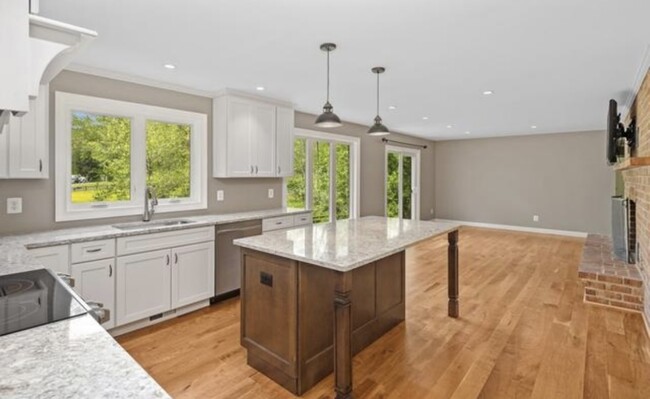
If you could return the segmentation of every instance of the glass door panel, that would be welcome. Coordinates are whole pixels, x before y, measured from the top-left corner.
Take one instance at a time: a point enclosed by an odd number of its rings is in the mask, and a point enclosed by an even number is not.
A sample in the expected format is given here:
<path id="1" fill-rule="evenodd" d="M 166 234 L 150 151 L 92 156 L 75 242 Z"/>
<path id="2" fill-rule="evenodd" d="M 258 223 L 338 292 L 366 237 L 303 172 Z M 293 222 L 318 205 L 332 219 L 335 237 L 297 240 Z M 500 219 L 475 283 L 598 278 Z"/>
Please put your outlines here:
<path id="1" fill-rule="evenodd" d="M 347 219 L 350 217 L 350 189 L 351 185 L 350 176 L 350 144 L 345 144 L 337 143 L 335 149 L 336 190 L 336 220 Z"/>
<path id="2" fill-rule="evenodd" d="M 330 222 L 330 219 L 330 146 L 330 142 L 314 141 L 312 144 L 311 157 L 313 161 L 312 165 L 313 203 L 313 219 L 314 223 Z"/>
<path id="3" fill-rule="evenodd" d="M 399 217 L 400 201 L 400 175 L 399 171 L 400 167 L 400 157 L 398 153 L 392 152 L 387 152 L 387 159 L 386 182 L 386 217 Z"/>
<path id="4" fill-rule="evenodd" d="M 402 203 L 401 210 L 402 218 L 407 219 L 412 219 L 413 197 L 413 158 L 408 155 L 402 155 L 402 176 L 401 183 L 402 191 Z"/>
<path id="5" fill-rule="evenodd" d="M 303 138 L 296 138 L 294 142 L 294 174 L 287 181 L 287 206 L 292 208 L 307 209 L 307 204 L 307 140 Z"/>

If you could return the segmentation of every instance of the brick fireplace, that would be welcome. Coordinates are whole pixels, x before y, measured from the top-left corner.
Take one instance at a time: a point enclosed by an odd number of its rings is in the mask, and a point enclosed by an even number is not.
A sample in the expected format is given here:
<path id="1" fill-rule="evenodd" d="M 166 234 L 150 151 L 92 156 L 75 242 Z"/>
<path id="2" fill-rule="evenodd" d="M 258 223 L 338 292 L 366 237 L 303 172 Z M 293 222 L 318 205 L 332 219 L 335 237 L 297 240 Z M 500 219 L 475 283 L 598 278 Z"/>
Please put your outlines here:
<path id="1" fill-rule="evenodd" d="M 635 213 L 636 235 L 635 240 L 638 244 L 634 250 L 636 252 L 637 264 L 643 284 L 645 301 L 643 310 L 646 319 L 646 323 L 650 322 L 650 166 L 642 166 L 621 171 L 624 183 L 624 196 L 635 202 Z M 628 117 L 627 124 L 631 118 L 635 116 L 638 129 L 638 145 L 636 151 L 632 155 L 638 157 L 650 157 L 650 72 L 645 77 Z"/>

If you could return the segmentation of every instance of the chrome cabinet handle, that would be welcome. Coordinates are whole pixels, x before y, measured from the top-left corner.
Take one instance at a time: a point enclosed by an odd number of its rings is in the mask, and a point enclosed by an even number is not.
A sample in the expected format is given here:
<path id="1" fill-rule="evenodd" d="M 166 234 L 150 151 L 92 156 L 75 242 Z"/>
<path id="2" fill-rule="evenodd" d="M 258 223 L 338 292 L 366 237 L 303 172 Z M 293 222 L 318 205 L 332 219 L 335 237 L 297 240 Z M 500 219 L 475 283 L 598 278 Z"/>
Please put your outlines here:
<path id="1" fill-rule="evenodd" d="M 87 249 L 86 252 L 89 253 L 96 253 L 101 251 L 101 248 L 95 248 L 93 249 Z"/>
<path id="2" fill-rule="evenodd" d="M 255 174 L 258 174 L 258 166 L 255 166 Z"/>
<path id="3" fill-rule="evenodd" d="M 113 269 L 112 264 L 109 264 L 109 277 L 112 277 L 113 271 Z"/>
<path id="4" fill-rule="evenodd" d="M 169 254 L 167 255 L 166 256 L 166 265 L 170 265 L 170 258 Z"/>
<path id="5" fill-rule="evenodd" d="M 178 264 L 178 255 L 176 252 L 174 255 L 174 263 L 177 264 Z"/>
<path id="6" fill-rule="evenodd" d="M 281 172 L 281 168 L 279 165 L 277 169 L 278 169 L 278 174 L 282 173 Z"/>
<path id="7" fill-rule="evenodd" d="M 43 163 L 42 159 L 39 159 L 39 172 L 42 172 L 43 170 Z"/>
<path id="8" fill-rule="evenodd" d="M 251 165 L 251 172 L 249 173 L 254 174 L 254 166 Z"/>

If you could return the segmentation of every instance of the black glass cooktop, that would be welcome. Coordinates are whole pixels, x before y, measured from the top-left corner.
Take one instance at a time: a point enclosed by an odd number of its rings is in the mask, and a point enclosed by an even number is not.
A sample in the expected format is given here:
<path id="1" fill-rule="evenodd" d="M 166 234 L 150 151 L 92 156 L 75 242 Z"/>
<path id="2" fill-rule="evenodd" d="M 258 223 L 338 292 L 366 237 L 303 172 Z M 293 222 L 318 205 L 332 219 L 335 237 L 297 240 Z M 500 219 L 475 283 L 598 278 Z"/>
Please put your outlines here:
<path id="1" fill-rule="evenodd" d="M 0 276 L 0 336 L 69 318 L 87 313 L 87 309 L 68 286 L 64 283 L 50 271 L 45 269 Z"/>

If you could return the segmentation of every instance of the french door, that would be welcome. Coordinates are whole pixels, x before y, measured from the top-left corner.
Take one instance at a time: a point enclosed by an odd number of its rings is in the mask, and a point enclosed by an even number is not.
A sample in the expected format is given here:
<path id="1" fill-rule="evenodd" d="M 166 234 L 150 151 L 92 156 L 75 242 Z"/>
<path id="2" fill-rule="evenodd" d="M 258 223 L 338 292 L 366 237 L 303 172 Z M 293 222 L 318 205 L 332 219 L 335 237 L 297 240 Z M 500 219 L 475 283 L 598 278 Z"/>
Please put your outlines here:
<path id="1" fill-rule="evenodd" d="M 396 217 L 402 219 L 419 219 L 420 211 L 420 151 L 416 149 L 411 149 L 389 146 L 387 145 L 385 159 L 385 213 L 387 217 Z"/>

